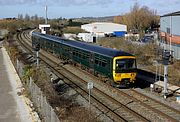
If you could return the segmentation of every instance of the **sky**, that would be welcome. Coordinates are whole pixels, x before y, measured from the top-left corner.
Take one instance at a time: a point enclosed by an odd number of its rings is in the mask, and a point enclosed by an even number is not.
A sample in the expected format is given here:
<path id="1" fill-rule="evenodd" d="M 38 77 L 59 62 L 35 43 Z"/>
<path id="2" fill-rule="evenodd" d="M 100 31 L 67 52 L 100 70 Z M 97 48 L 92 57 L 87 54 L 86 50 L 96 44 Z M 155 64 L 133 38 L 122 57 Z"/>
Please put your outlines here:
<path id="1" fill-rule="evenodd" d="M 67 18 L 71 18 L 92 17 L 102 17 L 107 16 L 122 15 L 129 12 L 131 7 L 137 2 L 140 6 L 146 6 L 150 8 L 152 10 L 156 10 L 158 15 L 162 15 L 173 12 L 180 11 L 180 0 L 0 0 L 0 18 L 2 18 L 17 17 L 19 13 L 24 15 L 27 14 L 31 16 L 36 14 L 41 17 L 45 17 L 45 6 L 47 2 L 48 8 L 48 18 L 52 19 L 53 18 L 60 18 L 58 17 Z"/>

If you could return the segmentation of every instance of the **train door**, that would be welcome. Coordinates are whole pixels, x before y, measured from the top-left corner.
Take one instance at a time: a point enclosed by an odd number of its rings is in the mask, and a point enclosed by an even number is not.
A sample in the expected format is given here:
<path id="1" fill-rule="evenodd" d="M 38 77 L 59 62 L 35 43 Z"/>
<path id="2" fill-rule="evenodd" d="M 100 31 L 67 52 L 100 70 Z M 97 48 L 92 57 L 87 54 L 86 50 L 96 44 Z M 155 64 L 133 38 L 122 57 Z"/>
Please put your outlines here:
<path id="1" fill-rule="evenodd" d="M 69 47 L 69 57 L 71 64 L 73 61 L 73 48 Z"/>
<path id="2" fill-rule="evenodd" d="M 92 69 L 93 75 L 95 73 L 94 70 L 94 65 L 95 59 L 94 52 L 93 54 L 91 51 L 89 61 L 91 71 Z"/>

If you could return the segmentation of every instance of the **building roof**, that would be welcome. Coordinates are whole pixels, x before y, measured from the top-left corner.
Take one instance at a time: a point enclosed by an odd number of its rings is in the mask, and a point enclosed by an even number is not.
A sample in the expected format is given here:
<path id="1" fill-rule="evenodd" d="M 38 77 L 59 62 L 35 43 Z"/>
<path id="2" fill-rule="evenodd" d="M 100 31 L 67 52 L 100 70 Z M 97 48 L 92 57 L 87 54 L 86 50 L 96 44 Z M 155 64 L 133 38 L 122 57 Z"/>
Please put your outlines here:
<path id="1" fill-rule="evenodd" d="M 180 16 L 180 11 L 176 11 L 178 12 L 169 13 L 162 16 L 160 17 L 172 16 Z"/>
<path id="2" fill-rule="evenodd" d="M 118 25 L 119 27 L 119 25 L 123 26 L 127 26 L 123 24 L 119 24 L 110 22 L 93 22 L 95 23 L 85 24 L 83 25 L 88 26 L 92 26 L 105 25 Z"/>
<path id="3" fill-rule="evenodd" d="M 100 33 L 98 32 L 103 33 L 107 33 L 105 34 L 113 33 L 115 31 L 127 31 L 127 25 L 120 24 L 108 22 L 94 22 L 96 23 L 84 24 L 86 25 L 81 25 L 81 28 L 87 31 L 87 32 Z"/>

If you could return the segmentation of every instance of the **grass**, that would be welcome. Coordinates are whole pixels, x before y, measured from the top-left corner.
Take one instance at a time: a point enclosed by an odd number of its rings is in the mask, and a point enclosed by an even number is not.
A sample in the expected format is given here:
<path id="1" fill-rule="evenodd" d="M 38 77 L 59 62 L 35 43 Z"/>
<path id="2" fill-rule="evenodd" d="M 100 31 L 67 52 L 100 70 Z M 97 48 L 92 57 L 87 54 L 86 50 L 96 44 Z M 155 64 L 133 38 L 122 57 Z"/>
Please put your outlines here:
<path id="1" fill-rule="evenodd" d="M 63 33 L 69 33 L 76 34 L 84 32 L 84 30 L 83 30 L 79 27 L 65 27 L 67 28 L 63 28 Z"/>

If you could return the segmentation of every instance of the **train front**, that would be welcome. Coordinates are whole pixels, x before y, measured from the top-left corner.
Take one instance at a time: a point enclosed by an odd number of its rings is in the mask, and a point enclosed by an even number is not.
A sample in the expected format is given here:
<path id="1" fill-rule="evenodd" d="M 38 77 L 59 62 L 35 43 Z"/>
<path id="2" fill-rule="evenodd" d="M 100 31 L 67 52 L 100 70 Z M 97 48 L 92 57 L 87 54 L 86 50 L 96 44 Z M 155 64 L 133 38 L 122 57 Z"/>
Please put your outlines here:
<path id="1" fill-rule="evenodd" d="M 118 56 L 120 57 L 115 57 L 113 60 L 113 77 L 115 84 L 122 86 L 128 86 L 130 84 L 134 83 L 136 79 L 137 72 L 136 59 L 134 56 Z"/>

